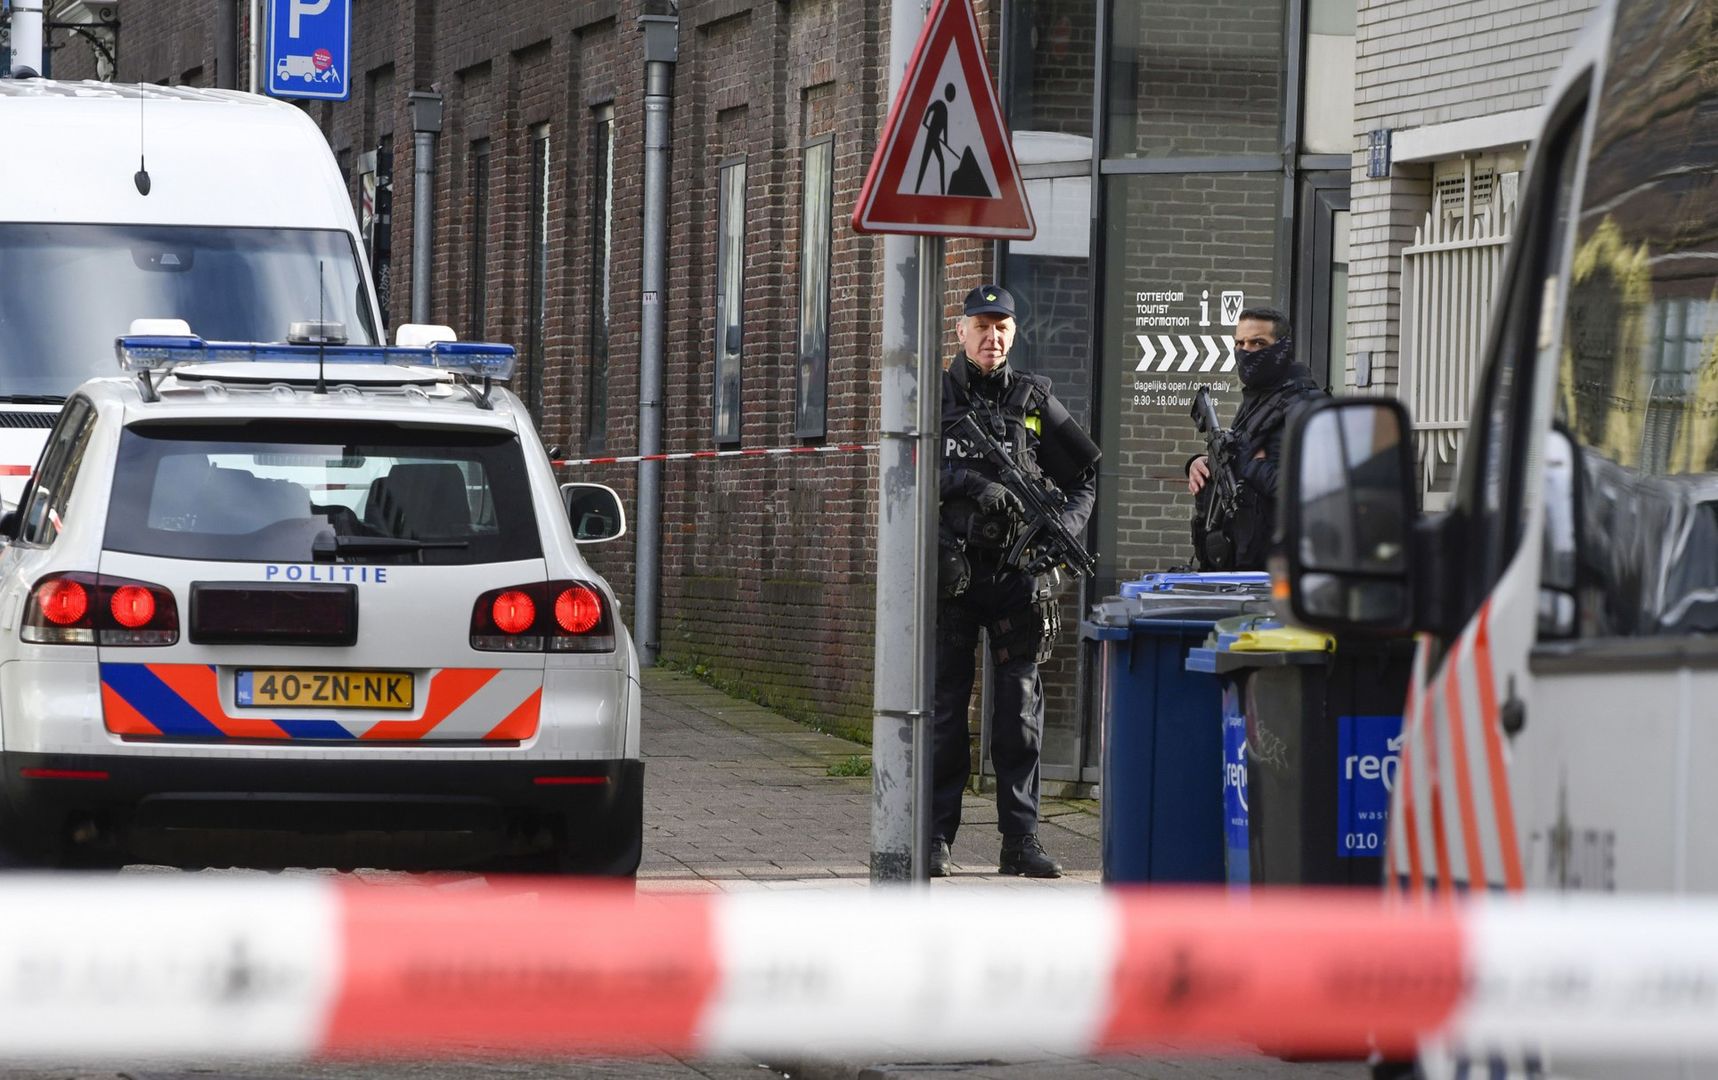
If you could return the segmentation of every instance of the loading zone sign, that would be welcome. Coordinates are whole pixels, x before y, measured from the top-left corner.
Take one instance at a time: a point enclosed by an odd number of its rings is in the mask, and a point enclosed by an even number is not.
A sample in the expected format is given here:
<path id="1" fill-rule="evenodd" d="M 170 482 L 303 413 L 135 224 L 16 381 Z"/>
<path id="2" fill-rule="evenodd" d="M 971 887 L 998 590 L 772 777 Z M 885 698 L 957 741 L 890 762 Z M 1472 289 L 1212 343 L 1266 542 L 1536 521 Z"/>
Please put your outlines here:
<path id="1" fill-rule="evenodd" d="M 350 97 L 349 80 L 352 0 L 269 0 L 268 47 L 266 58 L 266 92 L 275 97 L 344 100 Z"/>

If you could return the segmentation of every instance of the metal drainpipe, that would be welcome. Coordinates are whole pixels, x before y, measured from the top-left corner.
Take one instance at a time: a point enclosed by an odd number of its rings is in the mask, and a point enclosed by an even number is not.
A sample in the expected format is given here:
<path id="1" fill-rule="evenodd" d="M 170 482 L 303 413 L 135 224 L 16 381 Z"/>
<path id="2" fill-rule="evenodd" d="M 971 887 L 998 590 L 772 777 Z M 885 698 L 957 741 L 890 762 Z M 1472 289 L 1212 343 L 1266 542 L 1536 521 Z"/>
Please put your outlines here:
<path id="1" fill-rule="evenodd" d="M 216 11 L 217 24 L 215 35 L 216 57 L 216 86 L 222 89 L 237 89 L 238 19 L 238 0 L 217 0 Z"/>
<path id="2" fill-rule="evenodd" d="M 39 77 L 44 71 L 43 56 L 43 4 L 44 0 L 15 0 L 11 5 L 11 71 L 16 74 L 26 70 Z"/>
<path id="3" fill-rule="evenodd" d="M 639 417 L 639 454 L 646 455 L 661 453 L 663 437 L 663 364 L 665 267 L 673 73 L 677 60 L 678 20 L 675 16 L 643 15 L 636 20 L 644 35 L 645 60 L 643 249 L 642 254 Z M 659 591 L 661 566 L 662 462 L 642 461 L 638 465 L 634 635 L 641 666 L 654 666 L 660 651 Z"/>
<path id="4" fill-rule="evenodd" d="M 435 137 L 442 129 L 443 100 L 440 94 L 432 91 L 410 91 L 408 97 L 414 135 L 413 243 L 411 295 L 411 322 L 420 324 L 430 322 L 430 283 L 432 256 L 432 227 Z"/>

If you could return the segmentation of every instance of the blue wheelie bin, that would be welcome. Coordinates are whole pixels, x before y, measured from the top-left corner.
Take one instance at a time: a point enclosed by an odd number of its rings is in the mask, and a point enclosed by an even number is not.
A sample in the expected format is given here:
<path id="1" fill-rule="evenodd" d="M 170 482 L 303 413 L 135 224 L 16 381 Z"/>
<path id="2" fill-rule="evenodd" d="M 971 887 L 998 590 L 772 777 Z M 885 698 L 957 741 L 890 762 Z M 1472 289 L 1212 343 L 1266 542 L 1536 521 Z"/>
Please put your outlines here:
<path id="1" fill-rule="evenodd" d="M 1269 609 L 1262 589 L 1222 593 L 1183 589 L 1115 597 L 1098 604 L 1081 626 L 1081 637 L 1095 648 L 1102 732 L 1100 849 L 1104 882 L 1224 882 L 1223 803 L 1216 779 L 1223 762 L 1221 730 L 1216 723 L 1220 693 L 1217 679 L 1185 670 L 1188 651 L 1203 643 L 1219 619 Z"/>

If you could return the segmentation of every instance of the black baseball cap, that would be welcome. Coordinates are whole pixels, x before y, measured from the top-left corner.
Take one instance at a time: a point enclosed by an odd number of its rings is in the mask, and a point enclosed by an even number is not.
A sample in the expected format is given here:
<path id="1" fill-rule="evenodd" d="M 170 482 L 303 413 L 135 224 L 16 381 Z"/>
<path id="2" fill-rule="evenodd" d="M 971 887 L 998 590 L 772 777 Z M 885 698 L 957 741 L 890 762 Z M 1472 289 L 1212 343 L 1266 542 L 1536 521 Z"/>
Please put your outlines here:
<path id="1" fill-rule="evenodd" d="M 968 293 L 964 302 L 964 315 L 992 314 L 1013 318 L 1015 314 L 1015 302 L 1011 294 L 1000 285 L 985 284 Z"/>

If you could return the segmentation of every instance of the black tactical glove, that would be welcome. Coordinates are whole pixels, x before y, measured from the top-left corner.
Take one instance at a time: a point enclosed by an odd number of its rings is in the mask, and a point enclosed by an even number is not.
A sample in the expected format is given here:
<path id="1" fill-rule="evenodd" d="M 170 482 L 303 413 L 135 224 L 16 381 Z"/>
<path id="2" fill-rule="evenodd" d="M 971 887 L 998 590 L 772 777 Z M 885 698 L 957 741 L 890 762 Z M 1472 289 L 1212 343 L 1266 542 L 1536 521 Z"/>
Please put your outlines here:
<path id="1" fill-rule="evenodd" d="M 987 482 L 978 487 L 972 496 L 982 512 L 986 514 L 1004 513 L 1013 518 L 1020 519 L 1025 517 L 1025 506 L 1016 495 L 1002 484 L 995 482 Z"/>

